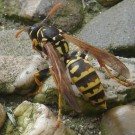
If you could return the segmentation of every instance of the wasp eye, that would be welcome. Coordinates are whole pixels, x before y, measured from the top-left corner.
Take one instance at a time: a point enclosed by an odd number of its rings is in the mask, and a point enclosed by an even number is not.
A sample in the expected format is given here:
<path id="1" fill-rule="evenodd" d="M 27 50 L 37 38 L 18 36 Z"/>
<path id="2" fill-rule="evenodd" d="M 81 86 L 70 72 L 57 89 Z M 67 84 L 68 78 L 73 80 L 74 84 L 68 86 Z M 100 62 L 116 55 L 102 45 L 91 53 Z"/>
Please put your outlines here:
<path id="1" fill-rule="evenodd" d="M 37 27 L 34 26 L 31 26 L 30 29 L 33 30 Z"/>
<path id="2" fill-rule="evenodd" d="M 30 26 L 28 29 L 28 33 L 29 33 L 35 29 L 35 27 L 34 26 Z"/>

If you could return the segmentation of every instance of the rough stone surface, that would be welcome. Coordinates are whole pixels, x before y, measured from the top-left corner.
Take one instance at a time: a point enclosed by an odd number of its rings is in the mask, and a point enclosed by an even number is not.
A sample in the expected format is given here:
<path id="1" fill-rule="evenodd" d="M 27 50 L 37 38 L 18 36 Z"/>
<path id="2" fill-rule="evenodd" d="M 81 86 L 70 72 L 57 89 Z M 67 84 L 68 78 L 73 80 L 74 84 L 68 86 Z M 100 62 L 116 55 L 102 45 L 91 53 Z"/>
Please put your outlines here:
<path id="1" fill-rule="evenodd" d="M 32 21 L 38 21 L 38 22 L 45 18 L 52 7 L 59 2 L 61 2 L 61 1 L 57 0 L 18 0 L 13 0 L 12 2 L 8 2 L 8 0 L 3 1 L 5 2 L 1 1 L 0 12 L 1 13 L 8 17 L 17 19 L 18 18 L 22 20 L 22 22 L 24 22 L 28 24 L 32 24 Z M 76 30 L 78 27 L 82 25 L 83 19 L 83 15 L 81 11 L 81 2 L 79 2 L 76 0 L 66 0 L 62 2 L 62 6 L 61 7 L 54 15 L 50 17 L 50 25 L 53 25 L 63 29 L 64 31 L 68 31 L 72 32 Z M 11 6 L 12 8 L 10 8 Z M 9 10 L 11 9 L 11 11 Z"/>
<path id="2" fill-rule="evenodd" d="M 131 49 L 130 52 L 133 56 L 135 53 L 134 51 L 133 53 L 135 42 L 135 36 L 134 38 L 135 28 L 134 26 L 135 22 L 135 13 L 134 15 L 135 9 L 135 1 L 133 0 L 124 0 L 124 1 L 109 9 L 104 12 L 103 12 L 92 20 L 86 24 L 82 30 L 79 35 L 81 39 L 95 46 L 106 49 L 124 48 L 126 48 L 128 51 L 128 48 L 132 47 L 132 51 Z"/>
<path id="3" fill-rule="evenodd" d="M 101 5 L 109 7 L 113 6 L 119 2 L 123 0 L 97 0 Z"/>
<path id="4" fill-rule="evenodd" d="M 18 134 L 25 135 L 75 135 L 75 133 L 73 131 L 66 127 L 61 123 L 60 128 L 56 129 L 56 120 L 57 120 L 53 113 L 53 112 L 50 111 L 45 105 L 37 103 L 33 103 L 26 101 L 25 101 L 19 105 L 14 111 L 14 113 L 16 125 L 14 127 L 8 120 L 8 123 L 6 131 L 6 135 Z M 15 129 L 17 128 L 18 130 Z"/>
<path id="5" fill-rule="evenodd" d="M 0 75 L 1 73 L 0 80 L 0 93 L 13 93 L 16 89 L 19 90 L 25 90 L 28 92 L 32 87 L 35 84 L 34 79 L 34 72 L 42 69 L 46 67 L 47 67 L 44 59 L 43 58 L 42 60 L 40 56 L 33 56 L 35 53 L 32 48 L 31 45 L 32 44 L 28 36 L 25 32 L 21 34 L 18 38 L 15 38 L 15 36 L 16 30 L 6 30 L 4 31 L 0 31 L 0 41 L 1 39 L 0 48 Z M 22 87 L 23 85 L 23 89 Z"/>
<path id="6" fill-rule="evenodd" d="M 6 119 L 6 113 L 4 109 L 4 108 L 0 102 L 0 129 L 2 127 Z"/>
<path id="7" fill-rule="evenodd" d="M 18 38 L 15 38 L 15 35 L 17 31 L 15 30 L 2 30 L 4 31 L 0 31 L 0 53 L 1 57 L 3 55 L 10 56 L 14 55 L 12 56 L 29 56 L 33 54 L 34 54 L 34 51 L 31 49 L 32 47 L 31 43 L 32 44 L 28 35 L 26 32 L 22 33 Z"/>
<path id="8" fill-rule="evenodd" d="M 124 106 L 120 106 L 112 109 L 105 113 L 103 117 L 101 122 L 102 128 L 102 134 L 105 135 L 134 135 L 135 133 L 135 106 L 130 105 L 126 105 Z"/>
<path id="9" fill-rule="evenodd" d="M 25 68 L 23 68 L 23 69 L 18 75 L 15 80 L 13 84 L 15 88 L 15 92 L 17 92 L 19 94 L 24 94 L 29 92 L 35 85 L 36 84 L 34 78 L 34 73 L 45 69 L 48 68 L 48 65 L 45 59 L 42 59 L 41 56 L 37 55 L 35 55 L 34 57 L 33 55 L 33 59 L 30 62 L 30 64 L 25 66 Z"/>
<path id="10" fill-rule="evenodd" d="M 29 63 L 32 58 L 30 55 L 29 57 L 23 56 L 24 57 L 20 56 L 16 57 L 17 56 L 0 56 L 0 75 L 1 73 L 0 80 L 0 93 L 13 93 L 15 90 L 15 86 L 13 84 L 15 80 L 18 75 Z"/>

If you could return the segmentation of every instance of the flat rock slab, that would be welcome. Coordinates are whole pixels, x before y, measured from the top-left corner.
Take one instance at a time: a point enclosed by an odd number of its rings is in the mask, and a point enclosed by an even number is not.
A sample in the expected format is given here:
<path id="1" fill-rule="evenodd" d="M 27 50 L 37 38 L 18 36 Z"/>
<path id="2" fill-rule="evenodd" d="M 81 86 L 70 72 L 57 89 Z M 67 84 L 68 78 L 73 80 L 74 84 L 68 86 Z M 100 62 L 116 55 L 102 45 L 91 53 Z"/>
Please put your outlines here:
<path id="1" fill-rule="evenodd" d="M 135 21 L 135 1 L 133 0 L 124 0 L 115 6 L 103 12 L 92 20 L 86 24 L 82 30 L 79 35 L 81 39 L 91 44 L 101 48 L 108 49 L 112 48 L 112 49 L 120 47 L 126 47 L 127 49 L 127 46 L 130 47 L 135 45 L 135 35 L 134 37 L 135 29 L 135 25 L 134 27 Z"/>
<path id="2" fill-rule="evenodd" d="M 5 31 L 0 31 L 0 53 L 1 57 L 3 55 L 10 56 L 8 55 L 12 56 L 10 55 L 17 56 L 29 56 L 35 53 L 34 52 L 32 49 L 32 44 L 30 39 L 27 33 L 25 32 L 21 34 L 20 35 L 17 39 L 15 36 L 15 35 L 17 31 L 18 30 L 3 30 Z"/>
<path id="3" fill-rule="evenodd" d="M 124 105 L 126 106 L 121 106 L 114 108 L 110 110 L 106 113 L 105 114 L 102 119 L 102 134 L 105 135 L 135 135 L 135 106 L 129 105 Z"/>
<path id="4" fill-rule="evenodd" d="M 0 56 L 0 75 L 1 73 L 0 78 L 0 93 L 12 93 L 15 89 L 14 85 L 13 84 L 18 74 L 29 64 L 30 64 L 30 62 L 32 58 L 32 56 L 26 57 L 22 56 L 24 57 L 20 56 L 16 57 L 17 56 Z"/>

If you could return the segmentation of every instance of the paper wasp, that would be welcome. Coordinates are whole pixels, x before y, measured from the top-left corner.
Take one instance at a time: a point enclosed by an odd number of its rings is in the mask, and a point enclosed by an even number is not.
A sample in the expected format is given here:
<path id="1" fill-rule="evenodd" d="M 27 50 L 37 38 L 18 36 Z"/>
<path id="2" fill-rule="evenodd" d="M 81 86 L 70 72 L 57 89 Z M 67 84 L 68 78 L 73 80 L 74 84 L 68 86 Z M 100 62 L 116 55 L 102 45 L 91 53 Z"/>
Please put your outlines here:
<path id="1" fill-rule="evenodd" d="M 128 69 L 121 61 L 111 54 L 101 49 L 95 47 L 89 44 L 79 40 L 75 38 L 52 26 L 48 26 L 46 22 L 46 19 L 54 13 L 61 5 L 61 3 L 58 3 L 58 4 L 54 6 L 45 19 L 40 23 L 36 25 L 29 27 L 29 29 L 22 29 L 15 34 L 17 38 L 19 34 L 24 31 L 27 31 L 32 41 L 32 44 L 33 48 L 41 54 L 41 57 L 43 57 L 43 53 L 47 54 L 48 60 L 50 60 L 52 65 L 50 69 L 50 71 L 52 74 L 54 78 L 56 84 L 59 90 L 59 105 L 58 124 L 60 120 L 61 110 L 61 94 L 63 95 L 66 100 L 70 105 L 72 107 L 77 111 L 79 112 L 80 111 L 78 106 L 75 100 L 71 85 L 65 72 L 66 70 L 66 65 L 69 70 L 70 70 L 70 66 L 69 68 L 68 65 L 72 65 L 65 62 L 72 61 L 70 58 L 73 59 L 74 58 L 75 60 L 79 58 L 81 60 L 76 62 L 80 67 L 85 69 L 85 71 L 89 71 L 88 67 L 92 69 L 93 69 L 83 58 L 79 57 L 70 57 L 73 56 L 69 54 L 69 47 L 67 41 L 74 43 L 76 45 L 83 50 L 87 50 L 87 52 L 94 56 L 98 61 L 101 67 L 104 67 L 111 77 L 119 83 L 125 86 L 132 86 L 133 84 L 129 82 L 125 82 L 113 76 L 113 75 L 107 66 L 111 67 L 114 70 L 126 78 L 128 78 L 130 74 Z M 99 87 L 98 92 L 102 91 L 101 102 L 102 100 L 105 107 L 104 93 L 103 92 L 102 85 L 100 85 L 100 81 L 99 82 L 100 89 Z M 38 75 L 39 77 L 40 73 L 35 73 L 35 75 L 34 75 L 36 83 L 40 86 L 43 84 L 38 80 Z M 92 80 L 95 77 L 98 81 L 98 77 L 95 73 L 95 71 L 92 72 L 94 72 L 93 77 L 91 73 L 90 73 L 88 77 L 92 76 Z M 71 71 L 69 71 L 72 80 L 74 84 L 78 87 L 80 86 L 72 79 L 76 76 L 71 76 Z M 99 99 L 99 96 L 95 96 L 96 99 L 93 100 Z M 82 64 L 78 63 L 82 60 Z M 81 74 L 81 70 L 77 71 Z M 73 69 L 77 66 L 73 66 L 72 69 Z M 83 73 L 83 78 L 85 78 L 85 76 Z M 87 82 L 86 78 L 84 80 Z M 96 87 L 96 85 L 93 86 Z"/>

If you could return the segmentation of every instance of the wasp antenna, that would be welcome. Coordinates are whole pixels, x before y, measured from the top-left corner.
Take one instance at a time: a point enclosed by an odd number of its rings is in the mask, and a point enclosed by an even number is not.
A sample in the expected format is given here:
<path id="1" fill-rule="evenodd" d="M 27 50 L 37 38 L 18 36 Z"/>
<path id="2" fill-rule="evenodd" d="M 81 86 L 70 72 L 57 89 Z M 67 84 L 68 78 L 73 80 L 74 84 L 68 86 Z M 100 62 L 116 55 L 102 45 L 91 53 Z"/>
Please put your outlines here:
<path id="1" fill-rule="evenodd" d="M 52 15 L 61 7 L 62 3 L 60 2 L 54 6 L 48 14 L 47 17 L 48 15 L 48 17 Z"/>
<path id="2" fill-rule="evenodd" d="M 21 33 L 25 31 L 25 29 L 21 29 L 16 33 L 15 37 L 16 36 L 17 39 L 18 37 Z"/>
<path id="3" fill-rule="evenodd" d="M 60 2 L 56 4 L 50 11 L 47 16 L 41 23 L 44 23 L 47 19 L 49 17 L 52 15 L 61 7 L 62 3 L 63 2 Z"/>

